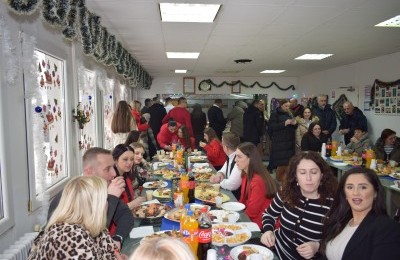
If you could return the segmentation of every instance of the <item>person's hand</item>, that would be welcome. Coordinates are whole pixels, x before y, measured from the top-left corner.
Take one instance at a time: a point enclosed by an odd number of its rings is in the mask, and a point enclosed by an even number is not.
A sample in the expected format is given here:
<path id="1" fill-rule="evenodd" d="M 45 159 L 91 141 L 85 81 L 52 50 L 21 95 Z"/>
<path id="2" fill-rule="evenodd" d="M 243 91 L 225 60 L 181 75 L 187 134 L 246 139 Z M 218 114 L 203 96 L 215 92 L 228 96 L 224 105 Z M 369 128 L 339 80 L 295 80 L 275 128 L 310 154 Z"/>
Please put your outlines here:
<path id="1" fill-rule="evenodd" d="M 319 248 L 319 242 L 310 241 L 302 244 L 296 248 L 297 251 L 300 255 L 301 256 L 306 259 L 310 259 L 311 258 L 315 255 Z"/>
<path id="2" fill-rule="evenodd" d="M 120 197 L 122 193 L 125 189 L 125 185 L 126 185 L 124 180 L 122 176 L 117 176 L 119 177 L 114 178 L 111 182 L 108 187 L 108 194 L 115 196 L 118 198 Z"/>
<path id="3" fill-rule="evenodd" d="M 340 128 L 339 133 L 343 135 L 349 133 L 350 129 L 341 129 Z"/>
<path id="4" fill-rule="evenodd" d="M 115 251 L 115 256 L 117 260 L 128 260 L 128 256 L 119 252 L 120 251 Z"/>
<path id="5" fill-rule="evenodd" d="M 121 250 L 121 242 L 114 240 L 113 241 L 115 245 L 118 249 L 119 250 Z"/>
<path id="6" fill-rule="evenodd" d="M 146 198 L 142 196 L 139 197 L 128 203 L 128 207 L 132 210 L 132 209 L 137 207 L 141 205 L 141 202 L 142 204 L 145 200 L 146 202 Z"/>
<path id="7" fill-rule="evenodd" d="M 288 124 L 292 124 L 292 119 L 287 119 L 285 122 L 285 126 L 290 125 Z"/>
<path id="8" fill-rule="evenodd" d="M 329 135 L 329 131 L 328 130 L 323 130 L 322 133 L 326 134 L 324 135 Z"/>
<path id="9" fill-rule="evenodd" d="M 266 245 L 267 247 L 271 247 L 275 246 L 275 237 L 273 232 L 272 231 L 268 231 L 266 232 L 262 235 L 260 240 L 262 244 Z"/>
<path id="10" fill-rule="evenodd" d="M 293 118 L 291 123 L 292 125 L 296 125 L 297 123 L 297 121 Z"/>
<path id="11" fill-rule="evenodd" d="M 224 175 L 222 173 L 218 172 L 217 174 L 211 176 L 210 179 L 210 183 L 219 183 L 224 179 Z"/>
<path id="12" fill-rule="evenodd" d="M 204 147 L 206 146 L 206 143 L 201 141 L 199 142 L 199 146 L 203 148 Z"/>
<path id="13" fill-rule="evenodd" d="M 165 145 L 163 149 L 166 150 L 171 151 L 172 150 L 172 146 L 170 145 Z"/>
<path id="14" fill-rule="evenodd" d="M 355 137 L 354 136 L 349 140 L 353 143 L 357 143 L 360 141 Z"/>

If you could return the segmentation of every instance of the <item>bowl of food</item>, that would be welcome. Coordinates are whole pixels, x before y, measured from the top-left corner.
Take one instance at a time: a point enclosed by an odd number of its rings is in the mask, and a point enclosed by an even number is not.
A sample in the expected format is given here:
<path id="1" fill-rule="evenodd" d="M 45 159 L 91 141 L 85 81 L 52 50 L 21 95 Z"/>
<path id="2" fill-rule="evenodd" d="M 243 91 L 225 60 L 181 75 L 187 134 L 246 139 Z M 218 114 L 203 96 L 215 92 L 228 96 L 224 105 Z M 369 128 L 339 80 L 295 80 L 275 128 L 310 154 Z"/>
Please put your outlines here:
<path id="1" fill-rule="evenodd" d="M 142 224 L 145 223 L 160 223 L 162 218 L 171 208 L 170 206 L 159 203 L 152 203 L 148 204 L 143 204 L 133 209 L 132 210 L 133 217 L 138 219 L 142 219 Z"/>

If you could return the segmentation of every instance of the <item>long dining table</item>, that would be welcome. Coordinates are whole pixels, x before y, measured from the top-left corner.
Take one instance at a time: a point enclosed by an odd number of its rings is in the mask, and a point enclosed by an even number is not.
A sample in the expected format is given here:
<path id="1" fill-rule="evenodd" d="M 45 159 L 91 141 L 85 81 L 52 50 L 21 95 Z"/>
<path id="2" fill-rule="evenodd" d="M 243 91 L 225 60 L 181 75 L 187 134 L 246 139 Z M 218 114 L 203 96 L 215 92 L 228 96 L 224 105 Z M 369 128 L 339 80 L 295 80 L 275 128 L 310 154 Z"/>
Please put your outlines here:
<path id="1" fill-rule="evenodd" d="M 152 226 L 154 232 L 162 231 L 167 230 L 166 227 L 169 227 L 164 223 L 170 221 L 163 217 L 162 216 L 162 220 L 156 223 L 151 224 L 146 221 L 142 219 L 135 218 L 133 232 L 135 231 L 135 228 L 147 226 Z M 129 256 L 140 245 L 140 241 L 144 238 L 139 234 L 138 237 L 134 238 L 129 237 L 125 239 L 122 247 L 121 252 Z M 243 244 L 252 244 L 261 245 L 260 240 L 261 234 L 262 234 L 260 230 L 255 230 L 254 225 L 250 225 L 253 227 L 250 240 Z M 234 247 L 229 247 L 225 245 L 221 247 L 211 246 L 216 249 L 218 255 L 218 259 L 230 259 L 225 257 L 229 256 L 230 250 Z M 250 224 L 251 221 L 247 215 L 244 210 L 238 212 L 239 214 L 239 219 L 236 224 L 242 223 L 243 225 Z M 225 194 L 229 197 L 229 202 L 237 202 L 237 200 L 231 191 L 227 190 L 221 189 L 221 192 Z M 172 199 L 170 200 L 162 200 L 162 203 L 166 203 L 172 206 Z M 211 206 L 211 209 L 218 209 L 214 206 Z M 274 253 L 274 259 L 279 259 Z M 215 169 L 212 169 L 213 173 L 216 173 Z M 142 190 L 144 194 L 146 189 Z M 178 229 L 177 226 L 173 227 Z M 170 187 L 171 183 L 168 183 Z"/>

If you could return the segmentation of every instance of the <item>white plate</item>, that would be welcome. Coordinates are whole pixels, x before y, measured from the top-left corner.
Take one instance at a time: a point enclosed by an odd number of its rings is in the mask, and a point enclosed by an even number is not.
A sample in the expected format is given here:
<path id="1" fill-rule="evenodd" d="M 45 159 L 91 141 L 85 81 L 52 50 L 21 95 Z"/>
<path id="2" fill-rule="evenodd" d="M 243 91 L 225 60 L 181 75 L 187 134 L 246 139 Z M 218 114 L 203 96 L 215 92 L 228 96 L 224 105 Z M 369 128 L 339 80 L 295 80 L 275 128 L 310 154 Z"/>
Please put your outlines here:
<path id="1" fill-rule="evenodd" d="M 343 167 L 349 165 L 347 163 L 341 162 L 332 161 L 332 163 L 334 166 Z"/>
<path id="2" fill-rule="evenodd" d="M 212 244 L 216 246 L 220 246 L 225 245 L 232 247 L 237 246 L 246 242 L 250 239 L 252 234 L 250 230 L 242 226 L 237 224 L 232 224 L 223 223 L 219 224 L 213 224 L 212 227 Z M 221 239 L 216 239 L 216 237 L 218 237 Z M 224 232 L 225 234 L 224 234 L 220 232 Z M 235 242 L 230 242 L 233 240 Z M 229 232 L 229 235 L 226 234 Z M 235 239 L 239 239 L 240 240 L 235 240 Z"/>
<path id="3" fill-rule="evenodd" d="M 233 211 L 219 210 L 211 210 L 210 209 L 209 214 L 216 217 L 217 218 L 212 221 L 215 223 L 223 223 L 223 222 L 227 223 L 227 222 L 231 223 L 235 223 L 239 220 L 240 216 L 239 213 Z M 232 214 L 234 221 L 235 222 L 228 222 L 230 221 L 228 219 Z"/>
<path id="4" fill-rule="evenodd" d="M 400 179 L 400 173 L 393 173 L 389 174 L 389 176 L 396 179 Z"/>
<path id="5" fill-rule="evenodd" d="M 159 187 L 152 187 L 151 185 L 156 182 L 157 182 L 159 181 L 156 181 L 152 182 L 147 182 L 143 184 L 143 187 L 147 189 L 154 189 L 167 187 L 168 183 L 167 185 L 167 182 L 165 182 L 159 183 L 161 184 L 157 186 Z"/>
<path id="6" fill-rule="evenodd" d="M 272 251 L 265 247 L 259 245 L 249 244 L 244 244 L 246 245 L 242 245 L 234 247 L 230 252 L 230 256 L 234 259 L 232 260 L 238 260 L 238 258 L 239 254 L 243 252 L 243 247 L 246 246 L 253 248 L 259 252 L 257 253 L 263 255 L 263 260 L 272 260 L 274 257 L 274 255 Z"/>
<path id="7" fill-rule="evenodd" d="M 245 209 L 245 205 L 239 202 L 226 202 L 221 205 L 222 209 L 229 211 L 240 211 L 244 209 Z"/>
<path id="8" fill-rule="evenodd" d="M 166 189 L 164 190 L 169 191 L 169 194 L 160 194 L 159 190 L 155 189 L 157 190 L 154 190 L 153 195 L 154 197 L 161 198 L 170 198 L 172 194 L 171 193 L 171 189 Z"/>

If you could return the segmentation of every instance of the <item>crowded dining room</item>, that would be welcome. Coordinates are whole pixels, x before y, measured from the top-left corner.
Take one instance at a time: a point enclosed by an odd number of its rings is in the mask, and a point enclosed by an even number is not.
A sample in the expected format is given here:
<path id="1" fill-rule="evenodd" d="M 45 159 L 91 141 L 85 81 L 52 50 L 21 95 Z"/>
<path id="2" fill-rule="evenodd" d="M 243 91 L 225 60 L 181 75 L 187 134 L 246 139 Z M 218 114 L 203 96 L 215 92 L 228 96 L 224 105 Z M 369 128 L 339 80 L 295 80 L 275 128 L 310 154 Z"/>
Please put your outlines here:
<path id="1" fill-rule="evenodd" d="M 85 0 L 0 0 L 0 260 L 53 259 L 180 260 L 377 259 L 400 260 L 400 21 L 400 1 L 395 0 Z"/>

